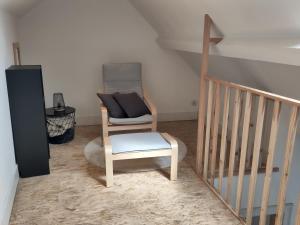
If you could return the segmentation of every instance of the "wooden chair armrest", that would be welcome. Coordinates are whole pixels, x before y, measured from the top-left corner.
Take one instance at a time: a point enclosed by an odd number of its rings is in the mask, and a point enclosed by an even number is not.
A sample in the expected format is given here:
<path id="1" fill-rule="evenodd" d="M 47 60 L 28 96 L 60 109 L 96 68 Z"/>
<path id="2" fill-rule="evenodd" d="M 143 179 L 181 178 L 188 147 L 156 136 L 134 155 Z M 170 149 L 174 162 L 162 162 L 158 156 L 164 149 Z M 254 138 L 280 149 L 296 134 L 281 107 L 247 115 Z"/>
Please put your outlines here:
<path id="1" fill-rule="evenodd" d="M 156 131 L 157 129 L 157 109 L 156 107 L 151 100 L 148 95 L 147 92 L 144 92 L 144 99 L 145 103 L 149 109 L 152 115 L 152 120 L 153 118 L 152 125 L 152 131 Z"/>
<path id="2" fill-rule="evenodd" d="M 101 103 L 100 108 L 102 119 L 102 123 L 103 121 L 107 122 L 108 120 L 108 112 L 106 107 L 102 104 Z"/>
<path id="3" fill-rule="evenodd" d="M 107 108 L 101 103 L 100 105 L 101 113 L 107 113 Z"/>
<path id="4" fill-rule="evenodd" d="M 103 137 L 109 136 L 108 135 L 108 112 L 106 107 L 102 104 L 100 106 L 101 115 L 102 123 L 102 129 Z"/>
<path id="5" fill-rule="evenodd" d="M 144 94 L 144 99 L 145 103 L 149 109 L 152 115 L 153 116 L 157 117 L 157 109 L 156 107 L 151 100 L 147 94 Z"/>
<path id="6" fill-rule="evenodd" d="M 161 133 L 161 134 L 166 141 L 170 144 L 172 148 L 178 148 L 178 143 L 175 138 L 170 135 L 167 133 Z"/>

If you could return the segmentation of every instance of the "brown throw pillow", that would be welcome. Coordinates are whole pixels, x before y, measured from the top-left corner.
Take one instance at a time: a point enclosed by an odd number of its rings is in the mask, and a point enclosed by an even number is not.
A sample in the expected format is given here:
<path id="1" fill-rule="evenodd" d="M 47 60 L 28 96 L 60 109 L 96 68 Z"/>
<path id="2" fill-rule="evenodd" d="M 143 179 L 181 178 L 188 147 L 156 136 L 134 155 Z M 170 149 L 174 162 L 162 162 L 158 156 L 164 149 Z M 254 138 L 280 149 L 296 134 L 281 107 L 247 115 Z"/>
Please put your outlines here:
<path id="1" fill-rule="evenodd" d="M 122 108 L 125 112 L 129 118 L 134 118 L 142 116 L 146 114 L 151 114 L 151 113 L 146 105 L 139 95 L 137 93 L 133 92 L 134 93 L 123 94 L 117 93 L 113 94 L 113 97 Z"/>
<path id="2" fill-rule="evenodd" d="M 115 99 L 114 99 L 112 94 L 101 94 L 97 93 L 97 96 L 100 98 L 104 105 L 107 109 L 110 117 L 117 118 L 125 118 L 127 117 L 126 114 L 119 104 L 117 103 Z"/>

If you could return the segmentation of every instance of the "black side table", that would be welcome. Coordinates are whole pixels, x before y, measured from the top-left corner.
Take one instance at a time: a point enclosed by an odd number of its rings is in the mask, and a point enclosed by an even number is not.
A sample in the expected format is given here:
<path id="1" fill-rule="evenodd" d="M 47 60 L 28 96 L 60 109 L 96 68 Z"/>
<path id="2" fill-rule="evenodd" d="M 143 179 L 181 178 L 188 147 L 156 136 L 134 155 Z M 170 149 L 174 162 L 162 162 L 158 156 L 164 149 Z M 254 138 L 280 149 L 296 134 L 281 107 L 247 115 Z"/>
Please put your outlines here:
<path id="1" fill-rule="evenodd" d="M 55 111 L 53 107 L 51 108 L 47 108 L 46 111 L 47 122 L 48 136 L 49 142 L 52 144 L 61 144 L 66 143 L 72 140 L 73 140 L 75 133 L 75 108 L 66 106 L 64 111 Z"/>

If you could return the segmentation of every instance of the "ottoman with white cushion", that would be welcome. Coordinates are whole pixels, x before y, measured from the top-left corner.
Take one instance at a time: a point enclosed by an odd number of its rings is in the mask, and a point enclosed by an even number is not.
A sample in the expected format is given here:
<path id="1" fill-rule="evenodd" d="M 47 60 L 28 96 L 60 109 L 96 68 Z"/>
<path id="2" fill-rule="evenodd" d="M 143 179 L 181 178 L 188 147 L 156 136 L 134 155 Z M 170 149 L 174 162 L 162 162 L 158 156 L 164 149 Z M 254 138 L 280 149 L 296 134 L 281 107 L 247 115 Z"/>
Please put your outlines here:
<path id="1" fill-rule="evenodd" d="M 106 166 L 106 183 L 107 187 L 112 186 L 113 184 L 113 160 L 123 160 L 130 159 L 147 158 L 154 157 L 171 156 L 171 161 L 170 180 L 177 180 L 178 149 L 178 145 L 176 140 L 167 133 L 149 132 L 145 133 L 132 133 L 126 134 L 112 135 L 108 137 L 104 137 L 105 158 Z"/>

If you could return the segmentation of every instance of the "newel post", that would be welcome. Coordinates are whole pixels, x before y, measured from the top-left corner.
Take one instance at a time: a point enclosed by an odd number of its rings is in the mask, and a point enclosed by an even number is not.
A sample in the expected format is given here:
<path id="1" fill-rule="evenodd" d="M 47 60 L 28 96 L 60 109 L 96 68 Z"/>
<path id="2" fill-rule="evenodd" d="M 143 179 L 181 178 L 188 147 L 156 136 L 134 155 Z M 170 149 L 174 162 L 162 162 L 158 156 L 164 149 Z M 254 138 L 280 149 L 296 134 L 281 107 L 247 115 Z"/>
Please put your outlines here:
<path id="1" fill-rule="evenodd" d="M 210 42 L 217 43 L 222 39 L 217 37 L 218 41 L 216 41 L 216 38 L 210 38 L 210 33 L 211 27 L 213 23 L 209 15 L 205 14 L 204 28 L 203 37 L 202 59 L 201 61 L 200 84 L 199 102 L 198 121 L 197 147 L 196 164 L 196 170 L 198 174 L 201 174 L 203 170 L 203 161 L 204 139 L 205 117 L 205 113 L 206 105 L 205 107 L 206 97 L 206 79 L 208 72 L 208 64 L 209 50 L 209 46 Z"/>
<path id="2" fill-rule="evenodd" d="M 210 30 L 211 24 L 212 22 L 210 17 L 206 13 L 204 24 L 203 41 L 202 58 L 201 62 L 200 83 L 199 101 L 198 122 L 197 146 L 197 148 L 196 169 L 198 174 L 201 174 L 203 169 L 203 163 L 202 165 L 203 160 L 204 134 L 205 118 L 205 114 L 206 86 L 206 81 L 205 81 L 208 71 L 208 66 L 209 48 Z"/>

